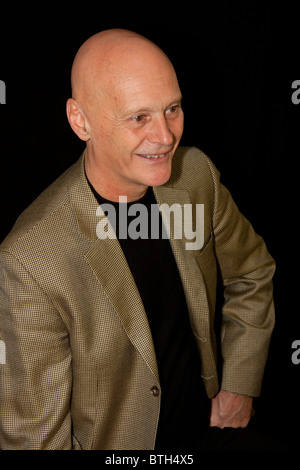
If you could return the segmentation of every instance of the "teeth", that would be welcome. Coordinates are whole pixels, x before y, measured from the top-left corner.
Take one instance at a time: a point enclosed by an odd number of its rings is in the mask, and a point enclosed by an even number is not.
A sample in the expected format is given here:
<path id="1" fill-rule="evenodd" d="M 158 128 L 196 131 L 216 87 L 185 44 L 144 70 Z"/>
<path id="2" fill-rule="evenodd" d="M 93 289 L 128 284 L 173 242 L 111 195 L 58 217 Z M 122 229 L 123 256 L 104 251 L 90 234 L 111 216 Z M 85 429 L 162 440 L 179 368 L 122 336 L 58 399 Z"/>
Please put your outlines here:
<path id="1" fill-rule="evenodd" d="M 164 154 L 160 155 L 145 155 L 145 157 L 149 159 L 150 158 L 155 158 L 156 159 L 163 156 Z"/>

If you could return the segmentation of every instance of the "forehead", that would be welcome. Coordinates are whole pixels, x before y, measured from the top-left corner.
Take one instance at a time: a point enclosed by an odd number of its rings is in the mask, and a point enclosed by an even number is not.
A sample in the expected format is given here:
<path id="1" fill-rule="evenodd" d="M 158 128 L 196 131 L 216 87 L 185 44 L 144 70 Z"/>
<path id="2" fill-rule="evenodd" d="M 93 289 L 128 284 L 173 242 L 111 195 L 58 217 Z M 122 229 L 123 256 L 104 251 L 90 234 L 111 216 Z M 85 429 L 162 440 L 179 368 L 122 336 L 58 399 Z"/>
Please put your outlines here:
<path id="1" fill-rule="evenodd" d="M 172 69 L 155 67 L 154 68 L 142 67 L 137 70 L 131 70 L 126 73 L 119 75 L 115 83 L 111 89 L 113 96 L 115 106 L 121 111 L 128 112 L 144 108 L 153 109 L 159 108 L 167 106 L 174 101 L 181 100 L 181 95 L 176 75 Z"/>
<path id="2" fill-rule="evenodd" d="M 105 87 L 104 91 L 106 96 L 110 99 L 112 105 L 119 108 L 147 106 L 147 107 L 164 102 L 168 103 L 173 100 L 177 100 L 181 96 L 176 74 L 170 61 L 163 54 L 151 53 L 142 54 L 142 53 L 131 56 L 129 60 L 124 60 L 124 57 L 120 58 L 112 63 L 106 69 L 104 73 L 105 83 L 99 81 L 100 88 Z"/>

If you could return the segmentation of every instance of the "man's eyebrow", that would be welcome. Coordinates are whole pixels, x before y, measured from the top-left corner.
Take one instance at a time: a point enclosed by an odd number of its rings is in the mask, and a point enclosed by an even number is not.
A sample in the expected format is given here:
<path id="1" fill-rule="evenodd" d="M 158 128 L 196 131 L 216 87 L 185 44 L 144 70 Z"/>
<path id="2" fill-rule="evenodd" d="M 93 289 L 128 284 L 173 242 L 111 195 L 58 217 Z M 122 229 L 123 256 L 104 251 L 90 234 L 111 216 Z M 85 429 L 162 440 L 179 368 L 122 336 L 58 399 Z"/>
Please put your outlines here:
<path id="1" fill-rule="evenodd" d="M 150 107 L 143 107 L 141 108 L 129 108 L 124 111 L 124 116 L 127 117 L 134 116 L 140 114 L 148 113 L 154 110 Z M 172 106 L 175 105 L 181 105 L 182 101 L 182 96 L 180 95 L 168 104 L 166 105 L 165 109 L 167 109 Z"/>
<path id="2" fill-rule="evenodd" d="M 149 107 L 145 107 L 141 108 L 129 108 L 124 112 L 125 116 L 133 116 L 139 114 L 147 113 L 152 111 L 153 110 Z"/>

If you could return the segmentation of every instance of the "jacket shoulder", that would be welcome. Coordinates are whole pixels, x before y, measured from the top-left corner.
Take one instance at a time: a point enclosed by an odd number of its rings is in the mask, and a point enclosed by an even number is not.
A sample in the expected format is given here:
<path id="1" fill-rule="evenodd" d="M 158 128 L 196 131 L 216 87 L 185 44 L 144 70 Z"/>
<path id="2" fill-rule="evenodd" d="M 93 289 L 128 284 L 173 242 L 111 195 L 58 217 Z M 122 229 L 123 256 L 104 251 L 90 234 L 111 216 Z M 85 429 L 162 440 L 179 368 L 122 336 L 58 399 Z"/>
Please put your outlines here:
<path id="1" fill-rule="evenodd" d="M 19 216 L 10 232 L 2 242 L 0 246 L 1 250 L 6 250 L 11 251 L 15 245 L 21 242 L 24 237 L 28 237 L 32 232 L 33 236 L 38 231 L 43 231 L 43 228 L 53 217 L 58 212 L 69 203 L 69 183 L 78 171 L 81 159 L 80 159 L 70 167 L 39 195 Z"/>
<path id="2" fill-rule="evenodd" d="M 207 203 L 210 198 L 214 199 L 215 188 L 218 183 L 219 177 L 219 173 L 210 159 L 204 152 L 195 147 L 184 147 L 182 146 L 177 149 L 173 157 L 171 177 L 165 186 L 170 186 L 175 188 L 188 190 L 192 198 L 201 196 Z"/>

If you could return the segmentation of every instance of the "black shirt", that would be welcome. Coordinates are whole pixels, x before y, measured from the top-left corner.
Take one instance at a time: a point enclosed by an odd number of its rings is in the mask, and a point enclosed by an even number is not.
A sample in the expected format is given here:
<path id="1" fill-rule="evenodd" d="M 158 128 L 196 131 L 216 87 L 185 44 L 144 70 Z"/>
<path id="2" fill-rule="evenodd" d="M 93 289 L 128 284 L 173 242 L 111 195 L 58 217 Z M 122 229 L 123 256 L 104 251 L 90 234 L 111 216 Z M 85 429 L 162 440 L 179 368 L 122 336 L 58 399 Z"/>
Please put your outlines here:
<path id="1" fill-rule="evenodd" d="M 148 219 L 148 237 L 134 239 L 129 236 L 123 238 L 119 238 L 119 203 L 109 201 L 103 198 L 93 191 L 99 203 L 111 203 L 115 208 L 117 216 L 116 233 L 138 288 L 147 315 L 153 338 L 157 360 L 161 387 L 161 408 L 155 450 L 188 449 L 197 449 L 204 429 L 208 426 L 208 400 L 201 377 L 201 367 L 200 358 L 191 329 L 186 301 L 179 273 L 169 240 L 162 235 L 163 227 L 160 215 L 160 237 L 156 239 L 151 238 L 151 205 L 157 205 L 152 188 L 148 188 L 144 197 L 137 201 L 127 204 L 127 210 L 134 204 L 144 204 L 147 209 Z M 127 216 L 128 227 L 139 213 L 134 216 Z M 146 232 L 137 224 L 136 231 L 140 230 L 144 237 Z"/>

